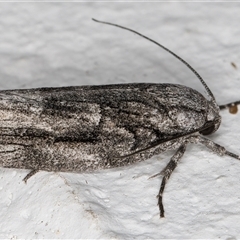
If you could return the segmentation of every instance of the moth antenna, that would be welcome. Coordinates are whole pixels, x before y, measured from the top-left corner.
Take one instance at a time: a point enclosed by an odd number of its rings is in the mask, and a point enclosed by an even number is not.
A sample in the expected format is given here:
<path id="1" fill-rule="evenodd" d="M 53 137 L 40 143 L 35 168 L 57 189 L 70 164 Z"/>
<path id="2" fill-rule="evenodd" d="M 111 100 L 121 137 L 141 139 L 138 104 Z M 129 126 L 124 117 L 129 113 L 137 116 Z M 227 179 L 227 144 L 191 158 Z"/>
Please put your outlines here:
<path id="1" fill-rule="evenodd" d="M 103 21 L 97 20 L 93 18 L 91 19 L 96 22 L 105 24 L 117 27 L 123 29 L 127 30 L 136 34 L 144 38 L 157 45 L 166 51 L 171 54 L 179 60 L 189 68 L 197 77 L 199 79 L 206 90 L 208 95 L 217 106 L 217 104 L 215 98 L 213 94 L 209 88 L 206 83 L 197 71 L 188 63 L 179 56 L 164 46 L 150 38 L 136 31 L 126 27 L 124 27 L 120 25 L 115 24 Z"/>

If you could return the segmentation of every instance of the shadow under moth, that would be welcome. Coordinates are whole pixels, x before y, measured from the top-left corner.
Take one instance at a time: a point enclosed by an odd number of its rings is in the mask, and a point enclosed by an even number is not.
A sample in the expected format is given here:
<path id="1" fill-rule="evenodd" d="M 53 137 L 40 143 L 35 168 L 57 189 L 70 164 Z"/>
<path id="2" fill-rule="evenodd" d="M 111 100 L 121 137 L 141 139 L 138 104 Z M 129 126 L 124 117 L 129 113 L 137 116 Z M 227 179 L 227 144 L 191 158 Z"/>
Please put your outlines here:
<path id="1" fill-rule="evenodd" d="M 239 156 L 226 150 L 226 149 L 203 136 L 215 132 L 221 124 L 220 109 L 236 107 L 240 102 L 236 102 L 225 105 L 218 105 L 213 94 L 199 74 L 185 61 L 164 46 L 133 30 L 114 24 L 100 21 L 93 19 L 94 21 L 118 27 L 132 32 L 152 42 L 172 54 L 188 67 L 200 80 L 208 95 L 208 99 L 194 89 L 177 84 L 133 83 L 125 84 L 90 86 L 12 90 L 0 91 L 0 167 L 11 168 L 29 169 L 30 171 L 24 179 L 26 181 L 39 170 L 69 172 L 90 172 L 97 170 L 126 166 L 149 158 L 154 155 L 173 149 L 177 149 L 162 173 L 163 177 L 158 196 L 158 203 L 161 217 L 165 217 L 162 198 L 166 183 L 182 157 L 189 143 L 202 144 L 219 155 L 227 155 L 239 160 Z"/>

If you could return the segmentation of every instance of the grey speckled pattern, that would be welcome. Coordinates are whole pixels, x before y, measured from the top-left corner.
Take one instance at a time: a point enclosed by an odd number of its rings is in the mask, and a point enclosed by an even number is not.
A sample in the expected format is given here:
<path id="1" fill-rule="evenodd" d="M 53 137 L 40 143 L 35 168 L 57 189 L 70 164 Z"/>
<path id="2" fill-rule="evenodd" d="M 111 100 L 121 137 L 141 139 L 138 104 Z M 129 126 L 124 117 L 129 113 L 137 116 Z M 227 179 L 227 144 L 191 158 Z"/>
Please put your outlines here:
<path id="1" fill-rule="evenodd" d="M 180 136 L 192 132 L 198 132 L 204 125 L 209 115 L 215 115 L 209 107 L 209 103 L 201 94 L 194 90 L 180 85 L 162 84 L 122 84 L 120 85 L 86 86 L 80 87 L 46 88 L 23 90 L 14 90 L 0 91 L 0 154 L 1 158 L 0 165 L 4 167 L 30 169 L 35 170 L 83 172 L 112 167 L 123 166 L 149 158 L 153 155 L 169 149 L 177 148 L 185 139 Z M 123 158 L 115 158 L 117 157 L 131 154 L 149 147 L 151 149 Z M 173 137 L 178 138 L 172 141 Z M 160 144 L 161 140 L 165 142 Z"/>

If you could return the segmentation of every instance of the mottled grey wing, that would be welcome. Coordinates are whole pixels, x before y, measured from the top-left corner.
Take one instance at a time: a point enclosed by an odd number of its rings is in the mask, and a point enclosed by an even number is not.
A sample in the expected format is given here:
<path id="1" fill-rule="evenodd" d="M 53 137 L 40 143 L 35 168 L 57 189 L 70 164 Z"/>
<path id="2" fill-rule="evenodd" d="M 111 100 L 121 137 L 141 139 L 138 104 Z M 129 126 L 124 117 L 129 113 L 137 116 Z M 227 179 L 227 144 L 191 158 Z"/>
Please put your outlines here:
<path id="1" fill-rule="evenodd" d="M 155 144 L 161 140 L 167 141 L 184 133 L 196 131 L 204 125 L 207 112 L 207 101 L 201 94 L 194 90 L 180 85 L 160 84 L 121 84 L 117 85 L 92 86 L 57 88 L 45 88 L 37 89 L 1 91 L 0 96 L 0 133 L 2 165 L 8 167 L 28 168 L 55 171 L 85 171 L 127 164 L 122 162 L 116 163 L 114 157 L 127 155 Z M 146 159 L 154 153 L 150 153 L 138 158 L 132 158 L 126 159 L 129 163 Z"/>

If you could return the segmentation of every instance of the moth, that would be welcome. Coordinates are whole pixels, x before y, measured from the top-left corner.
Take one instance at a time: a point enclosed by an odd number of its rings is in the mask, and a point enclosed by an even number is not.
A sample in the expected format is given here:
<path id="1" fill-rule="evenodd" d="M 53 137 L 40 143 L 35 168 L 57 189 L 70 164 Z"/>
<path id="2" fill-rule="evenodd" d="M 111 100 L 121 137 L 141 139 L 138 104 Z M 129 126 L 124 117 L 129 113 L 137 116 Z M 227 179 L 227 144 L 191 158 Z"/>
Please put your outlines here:
<path id="1" fill-rule="evenodd" d="M 160 213 L 160 217 L 164 217 L 164 210 L 162 199 L 165 185 L 182 157 L 189 143 L 202 144 L 219 155 L 226 155 L 239 160 L 239 156 L 228 151 L 223 147 L 203 136 L 214 133 L 219 127 L 221 122 L 220 109 L 236 107 L 240 101 L 218 106 L 213 94 L 199 74 L 185 61 L 170 50 L 153 40 L 131 29 L 114 24 L 93 19 L 94 21 L 118 27 L 132 32 L 152 42 L 165 50 L 177 58 L 189 68 L 198 78 L 207 92 L 208 99 L 192 88 L 176 84 L 137 83 L 91 86 L 10 90 L 0 91 L 0 167 L 9 168 L 29 169 L 30 171 L 23 180 L 26 181 L 38 171 L 84 172 L 126 166 L 145 160 L 153 156 L 172 149 L 177 149 L 162 173 L 163 177 L 158 196 L 158 202 Z"/>

